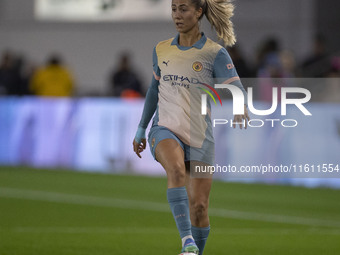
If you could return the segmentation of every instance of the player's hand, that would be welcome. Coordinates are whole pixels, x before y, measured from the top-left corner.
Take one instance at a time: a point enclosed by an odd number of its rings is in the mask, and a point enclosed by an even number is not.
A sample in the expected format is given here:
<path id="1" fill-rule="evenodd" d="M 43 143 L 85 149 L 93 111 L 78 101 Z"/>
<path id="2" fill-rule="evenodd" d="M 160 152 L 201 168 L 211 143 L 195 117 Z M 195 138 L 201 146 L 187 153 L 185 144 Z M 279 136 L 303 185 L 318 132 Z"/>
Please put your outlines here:
<path id="1" fill-rule="evenodd" d="M 136 154 L 140 159 L 141 157 L 140 153 L 145 150 L 146 146 L 146 138 L 145 133 L 146 129 L 141 127 L 138 127 L 135 137 L 133 141 L 133 149 Z"/>
<path id="2" fill-rule="evenodd" d="M 242 129 L 243 123 L 244 122 L 245 129 L 247 129 L 248 122 L 250 119 L 249 115 L 248 114 L 247 106 L 245 104 L 244 109 L 244 114 L 242 115 L 234 115 L 233 125 L 233 129 L 234 127 L 235 129 L 238 122 L 241 130 Z"/>
<path id="3" fill-rule="evenodd" d="M 144 138 L 142 138 L 140 143 L 138 143 L 134 138 L 133 143 L 133 147 L 134 151 L 140 159 L 141 158 L 142 158 L 140 154 L 140 153 L 144 151 L 146 147 L 146 139 Z"/>

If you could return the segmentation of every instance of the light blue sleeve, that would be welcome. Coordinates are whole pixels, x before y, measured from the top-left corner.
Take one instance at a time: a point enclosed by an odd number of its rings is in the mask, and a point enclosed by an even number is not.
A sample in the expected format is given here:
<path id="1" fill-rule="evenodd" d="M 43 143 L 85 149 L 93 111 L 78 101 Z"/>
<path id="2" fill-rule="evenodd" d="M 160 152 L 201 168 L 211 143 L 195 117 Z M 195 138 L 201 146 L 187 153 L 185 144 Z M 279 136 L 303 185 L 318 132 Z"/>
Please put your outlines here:
<path id="1" fill-rule="evenodd" d="M 153 51 L 153 68 L 154 76 L 155 74 L 158 78 L 159 77 L 161 76 L 160 71 L 160 69 L 158 63 L 158 58 L 156 50 L 156 46 Z"/>
<path id="2" fill-rule="evenodd" d="M 159 90 L 158 90 L 160 74 L 160 70 L 158 66 L 158 61 L 156 51 L 154 48 L 153 57 L 153 70 L 154 74 L 152 78 L 151 84 L 147 92 L 145 100 L 144 107 L 142 115 L 136 134 L 135 139 L 137 143 L 141 143 L 141 139 L 145 138 L 145 131 L 149 123 L 157 108 L 158 100 L 158 94 Z"/>
<path id="3" fill-rule="evenodd" d="M 241 89 L 244 95 L 245 103 L 247 106 L 247 93 L 244 88 L 239 77 L 235 67 L 231 58 L 229 54 L 225 48 L 221 48 L 215 58 L 213 68 L 213 78 L 214 76 L 216 82 L 219 83 L 226 83 L 234 85 Z"/>
<path id="4" fill-rule="evenodd" d="M 148 90 L 146 95 L 143 112 L 142 115 L 139 125 L 140 128 L 146 129 L 149 123 L 157 108 L 158 100 L 158 94 L 159 90 L 158 89 L 159 81 L 154 78 L 156 77 L 152 77 L 152 80 L 151 85 Z"/>

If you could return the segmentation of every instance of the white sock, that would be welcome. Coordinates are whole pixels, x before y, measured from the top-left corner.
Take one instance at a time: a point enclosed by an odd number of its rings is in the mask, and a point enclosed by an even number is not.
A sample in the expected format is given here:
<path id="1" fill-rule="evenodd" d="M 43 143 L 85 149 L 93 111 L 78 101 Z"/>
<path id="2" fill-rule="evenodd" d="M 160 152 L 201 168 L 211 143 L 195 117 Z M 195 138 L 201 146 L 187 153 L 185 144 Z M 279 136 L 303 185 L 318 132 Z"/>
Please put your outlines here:
<path id="1" fill-rule="evenodd" d="M 186 240 L 190 238 L 194 240 L 193 236 L 192 235 L 188 235 L 182 238 L 182 247 L 183 247 Z"/>

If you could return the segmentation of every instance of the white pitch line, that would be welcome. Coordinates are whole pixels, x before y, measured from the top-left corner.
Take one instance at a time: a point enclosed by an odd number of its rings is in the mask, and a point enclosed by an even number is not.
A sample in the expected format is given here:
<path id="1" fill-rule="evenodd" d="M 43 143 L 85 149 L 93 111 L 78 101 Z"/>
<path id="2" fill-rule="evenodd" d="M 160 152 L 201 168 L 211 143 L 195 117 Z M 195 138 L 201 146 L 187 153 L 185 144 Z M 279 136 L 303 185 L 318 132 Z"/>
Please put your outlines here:
<path id="1" fill-rule="evenodd" d="M 92 234 L 90 233 L 97 234 L 165 234 L 174 233 L 178 232 L 174 229 L 164 228 L 155 228 L 133 227 L 128 227 L 124 228 L 120 227 L 111 227 L 113 228 L 105 227 L 13 227 L 15 228 L 3 229 L 2 231 L 8 232 L 8 231 L 12 232 L 27 233 L 61 233 L 80 234 L 84 233 L 85 234 Z M 1 231 L 1 227 L 0 230 Z"/>
<path id="2" fill-rule="evenodd" d="M 335 221 L 311 218 L 300 217 L 283 215 L 267 214 L 252 212 L 237 211 L 221 209 L 211 208 L 209 211 L 209 215 L 224 217 L 238 219 L 249 220 L 253 220 L 267 222 L 284 223 L 300 225 L 303 225 L 319 227 L 333 227 L 337 228 L 340 227 L 340 221 Z"/>
<path id="3" fill-rule="evenodd" d="M 88 205 L 95 206 L 108 207 L 121 208 L 125 209 L 127 208 L 145 210 L 152 211 L 165 212 L 169 212 L 169 206 L 166 204 L 159 203 L 147 201 L 135 200 L 130 200 L 111 198 L 105 198 L 101 197 L 80 195 L 63 193 L 51 192 L 45 191 L 27 190 L 8 188 L 4 188 L 0 187 L 0 197 L 8 197 L 13 198 L 34 200 L 41 201 L 55 202 L 71 204 Z"/>
<path id="4" fill-rule="evenodd" d="M 1 229 L 0 227 L 0 231 L 7 232 L 30 233 L 54 233 L 77 234 L 163 234 L 178 233 L 174 228 L 162 228 L 128 227 L 60 227 L 13 227 L 15 228 Z M 294 235 L 292 234 L 301 235 L 340 235 L 340 229 L 323 229 L 315 228 L 305 229 L 283 228 L 272 228 L 268 229 L 256 228 L 227 228 L 223 229 L 215 227 L 214 230 L 214 234 L 221 235 L 255 235 L 253 234 L 262 235 Z"/>
<path id="5" fill-rule="evenodd" d="M 152 211 L 171 213 L 168 204 L 147 201 L 110 198 L 80 195 L 52 192 L 31 190 L 27 190 L 10 188 L 0 187 L 0 197 L 32 200 L 82 205 L 106 207 Z M 340 222 L 336 221 L 311 218 L 300 217 L 281 215 L 268 214 L 221 209 L 215 208 L 209 208 L 209 215 L 217 217 L 238 219 L 245 220 L 251 220 L 267 222 L 283 223 L 288 224 L 304 225 L 316 227 L 331 227 L 340 228 Z"/>

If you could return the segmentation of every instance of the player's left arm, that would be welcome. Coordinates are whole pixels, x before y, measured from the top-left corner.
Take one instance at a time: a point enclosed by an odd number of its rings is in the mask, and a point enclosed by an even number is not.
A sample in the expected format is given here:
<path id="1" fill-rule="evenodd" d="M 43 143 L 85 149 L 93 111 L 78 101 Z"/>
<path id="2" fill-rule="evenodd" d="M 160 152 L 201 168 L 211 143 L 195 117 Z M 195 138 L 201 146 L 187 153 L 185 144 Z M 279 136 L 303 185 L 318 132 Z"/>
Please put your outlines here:
<path id="1" fill-rule="evenodd" d="M 247 124 L 250 119 L 247 108 L 247 93 L 244 88 L 242 84 L 232 60 L 225 48 L 221 48 L 217 54 L 214 62 L 213 69 L 213 76 L 218 83 L 229 84 L 233 85 L 239 88 L 242 92 L 244 96 L 244 103 L 245 101 L 244 110 L 244 114 L 238 115 L 234 115 L 234 121 L 233 128 L 237 127 L 235 123 L 239 123 L 240 128 L 242 129 L 242 124 L 244 120 L 245 124 L 245 128 L 247 128 Z"/>
<path id="2" fill-rule="evenodd" d="M 144 151 L 146 147 L 146 134 L 145 136 L 146 129 L 149 123 L 157 108 L 158 100 L 158 95 L 159 91 L 158 87 L 161 74 L 158 64 L 158 59 L 156 51 L 156 48 L 154 48 L 153 55 L 153 75 L 152 79 L 151 84 L 147 92 L 144 105 L 142 116 L 133 142 L 133 148 L 138 157 L 142 158 L 141 157 L 140 153 Z"/>

